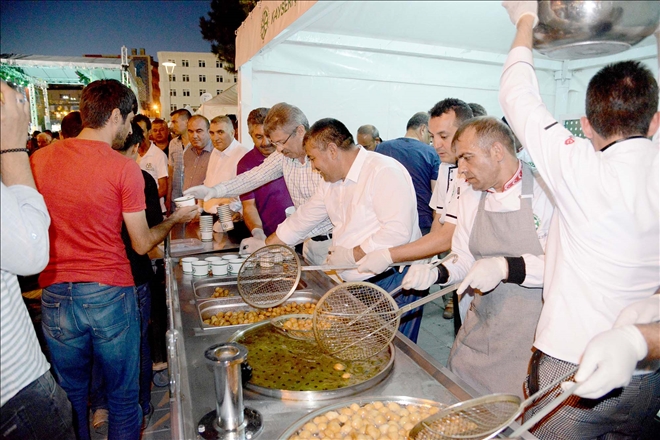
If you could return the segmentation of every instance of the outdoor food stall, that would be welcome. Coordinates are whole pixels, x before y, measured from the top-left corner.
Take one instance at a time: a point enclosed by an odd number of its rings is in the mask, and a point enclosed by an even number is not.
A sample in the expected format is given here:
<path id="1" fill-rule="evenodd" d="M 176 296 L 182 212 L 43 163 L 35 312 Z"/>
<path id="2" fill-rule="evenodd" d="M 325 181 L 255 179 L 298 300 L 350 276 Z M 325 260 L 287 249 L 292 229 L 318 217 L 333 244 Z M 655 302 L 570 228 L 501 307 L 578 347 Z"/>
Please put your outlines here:
<path id="1" fill-rule="evenodd" d="M 334 358 L 321 351 L 309 335 L 311 327 L 304 316 L 311 318 L 316 302 L 337 284 L 322 271 L 301 270 L 299 280 L 293 292 L 282 305 L 259 309 L 246 304 L 238 289 L 240 267 L 231 267 L 237 256 L 238 243 L 223 233 L 214 233 L 214 240 L 199 247 L 197 222 L 171 232 L 165 258 L 169 316 L 168 349 L 170 380 L 171 432 L 174 439 L 211 438 L 304 438 L 309 434 L 314 438 L 323 438 L 322 433 L 338 436 L 364 424 L 376 438 L 400 438 L 422 419 L 438 411 L 441 407 L 476 397 L 476 392 L 416 345 L 399 333 L 387 348 L 369 359 L 353 361 Z M 245 408 L 245 429 L 235 432 L 213 429 L 214 409 L 222 413 L 235 389 L 218 390 L 218 380 L 231 381 L 231 372 L 217 372 L 220 357 L 231 355 L 242 365 L 243 375 L 251 368 L 251 378 L 243 387 L 242 403 Z M 294 321 L 286 317 L 281 329 L 272 325 L 270 319 L 289 314 L 304 317 Z M 241 355 L 237 350 L 223 354 L 219 350 L 232 350 L 230 342 L 237 342 L 248 350 Z M 227 275 L 213 275 L 213 268 L 227 265 Z M 195 274 L 194 262 L 203 267 L 204 273 Z M 382 427 L 379 436 L 372 429 L 376 426 Z"/>

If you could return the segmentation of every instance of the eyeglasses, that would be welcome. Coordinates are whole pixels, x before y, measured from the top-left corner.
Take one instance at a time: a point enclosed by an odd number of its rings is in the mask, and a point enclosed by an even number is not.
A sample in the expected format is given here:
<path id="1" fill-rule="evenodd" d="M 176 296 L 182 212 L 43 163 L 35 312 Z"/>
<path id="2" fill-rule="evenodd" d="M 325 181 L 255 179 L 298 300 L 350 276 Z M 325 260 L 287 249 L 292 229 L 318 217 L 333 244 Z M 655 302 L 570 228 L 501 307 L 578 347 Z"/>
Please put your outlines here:
<path id="1" fill-rule="evenodd" d="M 282 142 L 278 141 L 273 141 L 271 140 L 270 144 L 276 147 L 280 147 L 286 144 L 293 134 L 295 134 L 297 130 L 297 126 L 292 133 Z"/>

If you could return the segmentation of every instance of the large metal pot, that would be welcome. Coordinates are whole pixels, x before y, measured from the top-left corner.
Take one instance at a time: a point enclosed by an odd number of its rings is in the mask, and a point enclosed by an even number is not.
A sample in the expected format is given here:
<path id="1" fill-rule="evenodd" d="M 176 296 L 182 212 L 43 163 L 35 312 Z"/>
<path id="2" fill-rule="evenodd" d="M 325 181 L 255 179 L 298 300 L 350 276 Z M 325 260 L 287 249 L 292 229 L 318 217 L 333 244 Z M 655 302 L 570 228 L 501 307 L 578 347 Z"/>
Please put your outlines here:
<path id="1" fill-rule="evenodd" d="M 554 59 L 580 59 L 615 54 L 626 50 L 638 43 L 655 31 L 660 20 L 660 1 L 593 1 L 539 0 L 539 23 L 534 30 L 534 47 L 540 52 Z"/>

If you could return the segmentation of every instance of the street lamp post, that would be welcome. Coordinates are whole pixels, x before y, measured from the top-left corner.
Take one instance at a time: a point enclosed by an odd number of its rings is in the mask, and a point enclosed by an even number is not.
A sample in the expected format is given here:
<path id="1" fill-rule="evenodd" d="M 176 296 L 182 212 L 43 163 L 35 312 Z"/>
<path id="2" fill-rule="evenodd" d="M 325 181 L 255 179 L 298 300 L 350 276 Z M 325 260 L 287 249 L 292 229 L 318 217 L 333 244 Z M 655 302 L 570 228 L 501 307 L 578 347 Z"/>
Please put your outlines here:
<path id="1" fill-rule="evenodd" d="M 167 61 L 162 63 L 166 70 L 166 71 L 168 78 L 168 108 L 170 109 L 167 113 L 171 112 L 171 96 L 172 98 L 171 89 L 171 85 L 170 76 L 173 72 L 176 65 L 173 61 Z"/>

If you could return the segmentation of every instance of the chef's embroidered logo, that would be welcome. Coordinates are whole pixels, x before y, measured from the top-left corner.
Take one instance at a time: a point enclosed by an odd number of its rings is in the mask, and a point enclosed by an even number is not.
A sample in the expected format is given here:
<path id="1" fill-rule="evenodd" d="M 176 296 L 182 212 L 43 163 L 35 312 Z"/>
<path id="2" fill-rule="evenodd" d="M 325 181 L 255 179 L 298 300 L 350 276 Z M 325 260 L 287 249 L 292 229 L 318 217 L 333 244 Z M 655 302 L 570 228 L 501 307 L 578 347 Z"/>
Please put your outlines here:
<path id="1" fill-rule="evenodd" d="M 153 170 L 154 168 L 152 164 L 153 163 L 148 163 L 146 164 L 146 168 L 147 172 L 149 170 Z"/>
<path id="2" fill-rule="evenodd" d="M 269 21 L 269 13 L 268 8 L 264 8 L 263 13 L 262 11 L 261 30 L 261 36 L 262 40 L 264 40 L 268 29 Z"/>
<path id="3" fill-rule="evenodd" d="M 566 138 L 565 145 L 569 145 L 574 143 L 575 141 L 573 137 L 569 137 L 567 140 Z"/>
<path id="4" fill-rule="evenodd" d="M 539 231 L 538 230 L 540 226 L 540 221 L 539 217 L 535 214 L 533 216 L 534 220 L 535 230 Z"/>

